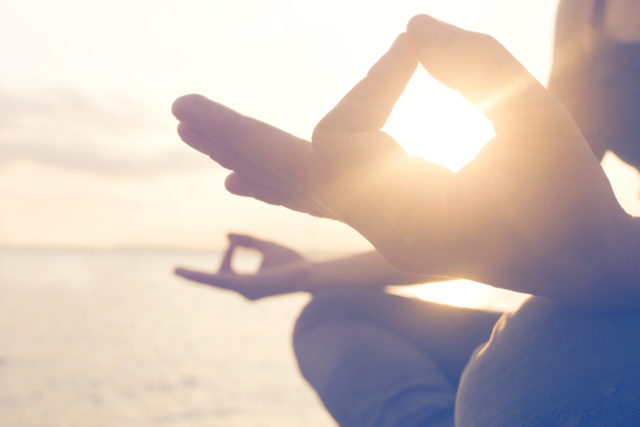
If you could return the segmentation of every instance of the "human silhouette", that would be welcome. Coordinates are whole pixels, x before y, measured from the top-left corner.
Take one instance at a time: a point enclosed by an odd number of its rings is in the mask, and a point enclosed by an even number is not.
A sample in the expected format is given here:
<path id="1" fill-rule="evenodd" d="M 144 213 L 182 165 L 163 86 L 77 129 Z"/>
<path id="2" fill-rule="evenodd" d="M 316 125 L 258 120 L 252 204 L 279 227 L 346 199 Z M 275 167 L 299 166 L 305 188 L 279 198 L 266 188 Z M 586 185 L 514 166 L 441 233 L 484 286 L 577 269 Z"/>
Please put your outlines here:
<path id="1" fill-rule="evenodd" d="M 310 143 L 195 94 L 179 98 L 173 106 L 181 139 L 232 171 L 225 184 L 230 192 L 347 223 L 368 239 L 378 251 L 315 263 L 288 248 L 249 236 L 231 234 L 221 270 L 215 274 L 179 268 L 176 273 L 188 279 L 237 292 L 250 299 L 301 291 L 315 295 L 299 317 L 294 330 L 294 347 L 301 371 L 338 423 L 349 426 L 488 425 L 634 425 L 640 422 L 640 262 L 640 223 L 620 208 L 598 161 L 608 149 L 629 163 L 640 167 L 640 72 L 640 3 L 620 0 L 562 0 L 558 10 L 554 62 L 549 91 L 539 84 L 497 41 L 486 35 L 466 31 L 423 15 L 414 17 L 386 54 L 316 127 Z M 408 154 L 388 135 L 380 130 L 418 63 L 447 86 L 460 91 L 492 120 L 496 135 L 472 162 L 456 173 Z M 385 285 L 419 283 L 446 277 L 465 278 L 535 295 L 513 313 L 502 314 L 447 306 L 386 294 Z M 236 274 L 229 261 L 238 246 L 261 251 L 264 261 L 257 274 Z"/>

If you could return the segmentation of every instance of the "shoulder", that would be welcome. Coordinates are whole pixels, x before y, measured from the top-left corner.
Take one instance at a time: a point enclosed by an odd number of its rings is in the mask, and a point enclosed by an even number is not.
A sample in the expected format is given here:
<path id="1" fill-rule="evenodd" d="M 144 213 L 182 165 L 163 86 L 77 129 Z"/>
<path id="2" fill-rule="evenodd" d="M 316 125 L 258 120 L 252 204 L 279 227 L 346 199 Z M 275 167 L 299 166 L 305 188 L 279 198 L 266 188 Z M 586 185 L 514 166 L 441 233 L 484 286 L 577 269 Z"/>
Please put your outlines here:
<path id="1" fill-rule="evenodd" d="M 609 37 L 615 40 L 627 42 L 635 42 L 640 41 L 640 1 L 634 0 L 605 0 L 602 11 L 603 17 L 603 31 Z M 597 0 L 559 0 L 556 18 L 556 40 L 575 35 L 579 35 L 584 49 L 589 49 L 592 29 L 591 22 Z"/>
<path id="2" fill-rule="evenodd" d="M 580 52 L 585 54 L 589 52 L 592 33 L 591 21 L 595 0 L 560 0 L 558 6 L 556 18 L 555 33 L 555 48 L 568 47 L 575 53 Z"/>
<path id="3" fill-rule="evenodd" d="M 636 42 L 640 41 L 640 1 L 634 0 L 607 0 L 604 20 L 604 31 L 609 38 L 623 42 Z"/>
<path id="4" fill-rule="evenodd" d="M 595 0 L 560 0 L 558 4 L 558 18 L 572 18 L 577 23 L 584 23 L 588 24 L 591 14 L 595 4 Z"/>

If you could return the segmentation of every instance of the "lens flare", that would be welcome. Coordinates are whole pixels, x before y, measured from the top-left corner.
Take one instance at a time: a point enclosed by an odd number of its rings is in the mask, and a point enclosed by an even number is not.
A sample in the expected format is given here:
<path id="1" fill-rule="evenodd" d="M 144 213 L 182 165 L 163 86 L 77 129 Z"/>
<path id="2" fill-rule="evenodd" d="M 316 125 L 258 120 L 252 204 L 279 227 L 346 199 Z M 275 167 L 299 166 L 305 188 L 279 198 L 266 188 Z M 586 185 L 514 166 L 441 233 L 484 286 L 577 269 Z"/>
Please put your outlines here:
<path id="1" fill-rule="evenodd" d="M 455 91 L 448 88 L 438 82 L 420 67 L 409 83 L 407 89 L 396 104 L 392 114 L 383 129 L 391 135 L 411 154 L 442 165 L 455 172 L 473 159 L 486 143 L 495 135 L 490 121 L 472 104 Z"/>

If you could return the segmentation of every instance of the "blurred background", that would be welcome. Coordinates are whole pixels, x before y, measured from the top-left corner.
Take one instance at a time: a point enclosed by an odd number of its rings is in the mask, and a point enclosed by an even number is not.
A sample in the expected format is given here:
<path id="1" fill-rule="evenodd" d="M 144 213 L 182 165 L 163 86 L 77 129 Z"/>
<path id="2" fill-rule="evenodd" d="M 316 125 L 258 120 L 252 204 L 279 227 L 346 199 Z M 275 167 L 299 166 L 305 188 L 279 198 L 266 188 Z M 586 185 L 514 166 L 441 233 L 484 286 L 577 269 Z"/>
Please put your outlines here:
<path id="1" fill-rule="evenodd" d="M 489 33 L 503 43 L 535 77 L 545 84 L 549 73 L 557 0 L 515 2 L 506 0 L 356 1 L 170 1 L 114 0 L 109 2 L 28 0 L 20 2 L 0 1 L 0 388 L 0 424 L 9 426 L 196 425 L 242 426 L 333 425 L 316 398 L 299 377 L 289 342 L 292 323 L 307 297 L 299 294 L 250 304 L 234 294 L 193 286 L 173 277 L 171 271 L 177 263 L 215 270 L 228 231 L 239 231 L 278 241 L 317 257 L 368 249 L 368 243 L 347 226 L 228 195 L 222 185 L 226 171 L 181 142 L 175 132 L 176 121 L 169 112 L 172 100 L 185 93 L 198 93 L 306 139 L 317 122 L 368 70 L 415 14 L 425 13 L 471 30 Z M 462 98 L 419 69 L 384 128 L 411 152 L 457 170 L 472 158 L 492 134 L 491 124 Z M 403 293 L 463 305 L 505 309 L 518 305 L 523 297 L 460 281 L 453 283 L 398 289 Z M 639 175 L 610 154 L 602 162 L 625 209 L 639 215 Z M 238 260 L 250 268 L 251 258 Z"/>

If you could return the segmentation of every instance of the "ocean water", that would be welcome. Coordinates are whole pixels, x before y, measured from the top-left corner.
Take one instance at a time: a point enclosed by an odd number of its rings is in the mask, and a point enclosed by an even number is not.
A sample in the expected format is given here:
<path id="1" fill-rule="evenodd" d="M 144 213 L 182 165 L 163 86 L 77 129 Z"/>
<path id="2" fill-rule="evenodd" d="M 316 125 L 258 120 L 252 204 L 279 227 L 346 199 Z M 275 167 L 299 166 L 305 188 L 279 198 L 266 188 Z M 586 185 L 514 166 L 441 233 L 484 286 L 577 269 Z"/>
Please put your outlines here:
<path id="1" fill-rule="evenodd" d="M 291 345 L 292 324 L 310 296 L 298 294 L 250 302 L 231 292 L 193 284 L 174 276 L 171 272 L 176 265 L 215 269 L 220 261 L 220 254 L 154 251 L 102 251 L 10 250 L 0 250 L 0 427 L 193 426 L 253 427 L 258 426 L 299 427 L 336 426 L 312 390 L 306 385 L 298 372 Z M 523 295 L 458 282 L 417 287 L 396 288 L 396 292 L 441 302 L 454 301 L 471 306 L 503 310 L 515 307 L 522 301 Z M 247 270 L 256 259 L 249 253 L 239 253 L 238 268 Z"/>
<path id="2" fill-rule="evenodd" d="M 335 426 L 312 391 L 308 388 L 298 373 L 290 342 L 293 322 L 308 298 L 304 295 L 294 295 L 250 303 L 233 293 L 190 284 L 171 275 L 175 264 L 214 268 L 220 257 L 211 254 L 131 251 L 109 252 L 2 250 L 0 254 L 0 427 L 108 426 Z"/>

